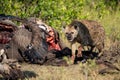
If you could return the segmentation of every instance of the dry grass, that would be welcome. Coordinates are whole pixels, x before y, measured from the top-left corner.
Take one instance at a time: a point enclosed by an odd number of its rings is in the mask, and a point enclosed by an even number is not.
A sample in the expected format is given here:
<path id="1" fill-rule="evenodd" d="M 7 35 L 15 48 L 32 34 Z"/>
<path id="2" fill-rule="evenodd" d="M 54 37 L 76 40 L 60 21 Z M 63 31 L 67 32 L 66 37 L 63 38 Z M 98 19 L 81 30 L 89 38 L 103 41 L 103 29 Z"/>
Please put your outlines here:
<path id="1" fill-rule="evenodd" d="M 33 64 L 22 64 L 22 70 L 24 71 L 26 79 L 25 77 L 25 80 L 120 80 L 120 73 L 105 74 L 105 75 L 98 74 L 98 69 L 99 71 L 100 66 L 94 64 L 93 60 L 91 64 L 86 63 L 84 64 L 80 64 L 82 63 L 75 65 L 71 65 L 67 67 L 63 67 L 49 66 L 31 65 Z"/>

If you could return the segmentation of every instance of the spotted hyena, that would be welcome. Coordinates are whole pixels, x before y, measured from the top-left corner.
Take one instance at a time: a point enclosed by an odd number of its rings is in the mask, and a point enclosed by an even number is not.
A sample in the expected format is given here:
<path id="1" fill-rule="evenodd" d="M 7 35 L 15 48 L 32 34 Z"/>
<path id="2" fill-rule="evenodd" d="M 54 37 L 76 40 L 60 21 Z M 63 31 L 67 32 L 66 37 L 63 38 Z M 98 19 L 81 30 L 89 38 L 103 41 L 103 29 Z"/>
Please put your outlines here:
<path id="1" fill-rule="evenodd" d="M 103 26 L 101 26 L 98 22 L 91 20 L 85 20 L 77 21 L 79 20 L 75 20 L 73 21 L 68 25 L 65 27 L 64 28 L 64 32 L 67 39 L 71 44 L 72 49 L 72 53 L 74 57 L 75 55 L 75 53 L 77 49 L 80 54 L 78 55 L 82 56 L 81 52 L 82 50 L 94 52 L 100 53 L 104 47 L 105 32 Z"/>

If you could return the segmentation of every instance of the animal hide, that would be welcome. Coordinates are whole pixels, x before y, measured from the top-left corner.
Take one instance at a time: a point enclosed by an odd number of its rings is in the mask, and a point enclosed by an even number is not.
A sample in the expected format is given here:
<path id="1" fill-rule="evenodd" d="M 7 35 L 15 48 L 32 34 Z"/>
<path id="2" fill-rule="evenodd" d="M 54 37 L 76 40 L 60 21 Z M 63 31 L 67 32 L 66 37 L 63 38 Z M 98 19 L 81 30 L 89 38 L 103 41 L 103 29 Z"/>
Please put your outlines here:
<path id="1" fill-rule="evenodd" d="M 42 36 L 40 37 L 41 39 L 39 39 L 35 40 L 39 42 L 38 44 L 34 44 L 30 46 L 32 37 L 32 33 L 26 29 L 21 28 L 21 29 L 18 30 L 14 32 L 14 35 L 9 45 L 11 46 L 5 51 L 7 51 L 6 53 L 8 57 L 8 58 L 19 59 L 17 60 L 22 61 L 26 60 L 24 61 L 29 61 L 33 63 L 37 63 L 42 60 L 44 60 L 45 56 L 47 53 L 47 42 L 46 44 L 45 40 L 42 39 Z M 39 33 L 37 33 L 41 35 L 40 33 L 43 33 L 41 32 Z M 38 62 L 35 62 L 36 61 Z"/>

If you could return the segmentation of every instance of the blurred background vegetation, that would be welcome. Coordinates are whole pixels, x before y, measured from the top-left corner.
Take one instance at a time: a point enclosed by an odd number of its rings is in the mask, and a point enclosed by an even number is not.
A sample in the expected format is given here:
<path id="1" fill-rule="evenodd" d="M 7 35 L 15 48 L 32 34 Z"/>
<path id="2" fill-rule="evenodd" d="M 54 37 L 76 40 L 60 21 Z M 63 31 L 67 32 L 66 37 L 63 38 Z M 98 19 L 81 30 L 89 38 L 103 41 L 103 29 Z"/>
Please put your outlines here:
<path id="1" fill-rule="evenodd" d="M 69 24 L 72 20 L 77 19 L 79 20 L 84 19 L 88 19 L 97 21 L 101 23 L 105 29 L 107 37 L 106 41 L 107 45 L 107 48 L 112 45 L 111 41 L 114 42 L 119 40 L 120 42 L 120 0 L 0 0 L 0 14 L 12 15 L 22 17 L 20 18 L 36 17 L 41 19 L 54 28 L 61 34 L 62 34 L 62 23 L 64 23 Z M 111 73 L 111 75 L 107 75 L 101 76 L 103 75 L 98 75 L 98 73 L 96 73 L 96 65 L 94 65 L 94 62 L 92 62 L 88 65 L 84 64 L 80 64 L 76 66 L 70 66 L 65 68 L 63 67 L 58 67 L 33 65 L 29 64 L 23 64 L 22 69 L 25 70 L 31 70 L 36 73 L 41 76 L 34 78 L 29 79 L 31 80 L 120 80 L 120 73 L 113 76 Z M 26 77 L 26 79 L 24 80 L 30 80 Z M 98 67 L 98 69 L 100 68 L 102 67 Z M 93 65 L 92 66 L 92 67 L 89 66 Z M 61 38 L 64 39 L 66 38 Z M 54 73 L 55 75 L 52 74 Z"/>
<path id="2" fill-rule="evenodd" d="M 120 40 L 120 5 L 120 0 L 0 0 L 0 14 L 4 14 L 18 16 L 22 18 L 35 17 L 37 17 L 41 19 L 46 22 L 46 23 L 59 31 L 59 33 L 62 33 L 61 27 L 64 22 L 68 24 L 69 23 L 73 20 L 76 19 L 80 20 L 83 19 L 88 19 L 95 20 L 101 23 L 101 25 L 103 25 L 106 31 L 106 35 L 114 41 L 115 39 Z"/>

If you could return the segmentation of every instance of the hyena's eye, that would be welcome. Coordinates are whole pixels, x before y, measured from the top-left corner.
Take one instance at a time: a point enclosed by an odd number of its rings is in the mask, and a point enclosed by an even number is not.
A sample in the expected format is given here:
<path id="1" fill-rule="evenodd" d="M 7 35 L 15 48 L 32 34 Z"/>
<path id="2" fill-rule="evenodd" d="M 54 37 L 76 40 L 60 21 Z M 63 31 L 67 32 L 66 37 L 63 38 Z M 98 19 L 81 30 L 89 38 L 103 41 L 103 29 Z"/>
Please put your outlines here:
<path id="1" fill-rule="evenodd" d="M 64 33 L 67 35 L 69 33 Z"/>
<path id="2" fill-rule="evenodd" d="M 74 34 L 74 32 L 71 32 L 71 34 Z"/>

